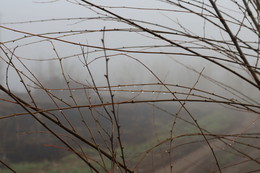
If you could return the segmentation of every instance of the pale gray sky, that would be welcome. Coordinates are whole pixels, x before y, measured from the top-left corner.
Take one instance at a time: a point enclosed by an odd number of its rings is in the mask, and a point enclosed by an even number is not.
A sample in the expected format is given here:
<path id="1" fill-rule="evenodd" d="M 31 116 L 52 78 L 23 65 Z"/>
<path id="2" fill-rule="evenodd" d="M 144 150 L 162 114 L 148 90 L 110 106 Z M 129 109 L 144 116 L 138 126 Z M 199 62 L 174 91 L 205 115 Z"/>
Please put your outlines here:
<path id="1" fill-rule="evenodd" d="M 94 12 L 84 7 L 62 0 L 51 3 L 40 3 L 43 2 L 50 2 L 52 1 L 38 0 L 0 0 L 0 23 L 5 26 L 23 31 L 35 33 L 40 33 L 88 29 L 103 29 L 104 26 L 109 29 L 118 28 L 132 28 L 132 26 L 115 22 L 98 20 L 78 21 L 72 20 L 17 24 L 10 24 L 10 22 L 17 22 L 64 18 L 90 17 L 97 16 Z M 131 9 L 118 8 L 108 9 L 128 18 L 143 20 L 166 26 L 170 28 L 179 28 L 178 23 L 188 27 L 193 32 L 199 35 L 203 34 L 203 21 L 189 14 L 185 14 L 181 12 L 153 11 L 143 11 Z M 133 56 L 145 62 L 161 79 L 171 82 L 192 85 L 194 76 L 188 73 L 186 69 L 175 63 L 166 56 L 158 55 L 130 54 Z M 111 63 L 111 67 L 116 70 L 111 72 L 114 77 L 114 81 L 118 83 L 122 82 L 141 82 L 156 81 L 149 72 L 132 60 L 118 56 Z M 23 45 L 38 40 L 42 40 L 42 38 L 27 38 L 11 43 L 5 44 L 11 48 L 19 46 L 15 53 L 24 58 L 39 59 L 57 58 L 51 46 L 50 42 L 43 42 L 27 45 Z M 151 39 L 149 34 L 124 32 L 115 33 L 106 33 L 106 47 L 139 46 L 157 44 L 168 44 L 165 42 Z M 122 6 L 145 7 L 171 9 L 179 10 L 178 8 L 159 1 L 146 0 L 142 1 L 138 0 L 126 1 L 109 0 L 107 1 L 95 1 L 95 3 L 110 6 Z M 203 61 L 193 58 L 182 57 L 178 59 L 187 64 L 196 68 L 200 71 L 205 67 L 205 72 L 223 80 L 223 72 Z M 101 42 L 102 32 L 97 33 L 87 33 L 61 38 L 66 40 L 98 46 L 102 46 Z M 83 66 L 76 57 L 64 60 L 64 65 L 68 74 L 77 79 L 83 80 L 85 76 L 79 75 L 85 73 Z M 60 75 L 60 67 L 55 65 L 50 68 L 49 62 L 37 62 L 37 66 L 34 62 L 25 60 L 24 62 L 36 73 L 43 71 L 47 68 L 49 73 L 44 75 Z M 62 43 L 58 43 L 54 41 L 55 46 L 62 57 L 80 53 L 80 47 Z M 104 81 L 104 63 L 102 59 L 94 62 L 92 68 L 98 80 Z M 24 35 L 1 29 L 1 36 L 0 40 L 4 42 L 16 38 L 22 37 Z M 214 29 L 211 25 L 206 24 L 206 35 L 213 38 L 221 35 L 221 37 L 226 35 Z M 89 58 L 94 59 L 103 55 L 103 52 L 90 54 Z M 142 26 L 149 27 L 156 29 L 158 27 L 142 24 Z M 166 36 L 171 39 L 176 39 L 176 36 L 171 36 Z M 174 53 L 174 47 L 170 50 Z M 221 2 L 226 4 L 226 0 Z M 48 35 L 54 37 L 58 35 Z M 94 51 L 93 48 L 88 51 Z M 157 48 L 153 50 L 159 51 Z"/>

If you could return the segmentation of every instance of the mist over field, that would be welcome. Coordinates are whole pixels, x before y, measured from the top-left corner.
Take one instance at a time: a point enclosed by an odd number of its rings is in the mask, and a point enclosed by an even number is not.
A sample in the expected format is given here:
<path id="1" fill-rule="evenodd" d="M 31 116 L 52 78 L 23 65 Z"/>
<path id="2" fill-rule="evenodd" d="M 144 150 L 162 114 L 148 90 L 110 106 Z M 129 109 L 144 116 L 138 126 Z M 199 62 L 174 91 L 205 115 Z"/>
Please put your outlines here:
<path id="1" fill-rule="evenodd" d="M 196 173 L 200 172 L 233 173 L 256 172 L 260 170 L 259 139 L 260 98 L 259 27 L 259 13 L 260 5 L 258 1 L 172 1 L 132 1 L 126 2 L 113 0 L 93 2 L 83 0 L 75 1 L 25 1 L 11 0 L 0 3 L 0 162 L 0 172 L 66 172 L 159 172 Z"/>

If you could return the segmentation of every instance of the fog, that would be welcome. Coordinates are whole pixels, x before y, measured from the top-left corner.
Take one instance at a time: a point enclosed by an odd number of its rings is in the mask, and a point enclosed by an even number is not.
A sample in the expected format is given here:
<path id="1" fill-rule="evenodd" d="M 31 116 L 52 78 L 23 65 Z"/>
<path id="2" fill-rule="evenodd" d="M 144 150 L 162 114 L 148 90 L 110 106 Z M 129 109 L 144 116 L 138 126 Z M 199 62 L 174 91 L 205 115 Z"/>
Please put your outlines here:
<path id="1" fill-rule="evenodd" d="M 106 20 L 79 20 L 82 18 L 95 16 L 95 12 L 90 10 L 99 11 L 91 8 L 89 9 L 82 6 L 64 1 L 49 2 L 33 1 L 26 1 L 24 2 L 12 0 L 1 3 L 1 24 L 7 27 L 35 34 L 67 31 L 88 30 L 102 30 L 105 26 L 107 29 L 120 28 L 134 28 L 129 25 L 114 21 Z M 156 54 L 158 55 L 132 53 L 128 54 L 142 61 L 163 80 L 170 83 L 180 84 L 190 86 L 194 84 L 197 75 L 175 63 L 172 58 L 176 59 L 200 72 L 204 68 L 204 73 L 224 83 L 229 82 L 230 85 L 235 86 L 239 78 L 234 77 L 224 70 L 196 57 Z M 30 37 L 12 42 L 13 39 L 22 38 L 24 34 L 1 29 L 1 41 L 11 48 L 19 47 L 14 51 L 19 57 L 24 58 L 23 62 L 31 69 L 33 73 L 43 75 L 39 78 L 57 76 L 61 74 L 57 56 L 53 50 L 51 43 L 43 40 L 45 38 Z M 206 33 L 201 28 L 204 21 L 187 13 L 176 12 L 173 17 L 170 12 L 150 10 L 139 11 L 125 8 L 121 9 L 113 8 L 112 11 L 125 17 L 133 19 L 151 22 L 172 28 L 180 28 L 178 24 L 184 27 L 192 28 L 192 32 L 201 35 L 205 34 L 211 38 L 218 37 L 221 31 L 217 30 L 210 24 L 206 24 Z M 111 57 L 110 66 L 111 79 L 115 84 L 134 83 L 159 82 L 146 69 L 136 62 L 126 57 L 118 55 Z M 149 34 L 130 32 L 105 32 L 105 41 L 106 47 L 110 48 L 151 46 L 154 45 L 168 45 L 164 41 L 153 39 Z M 78 57 L 73 55 L 81 55 L 81 50 L 80 46 L 54 41 L 53 42 L 60 57 L 64 57 L 63 63 L 65 72 L 76 80 L 86 80 L 86 71 L 83 66 Z M 64 40 L 73 41 L 77 43 L 86 44 L 93 46 L 102 47 L 102 32 L 75 34 L 73 35 L 64 37 Z M 100 84 L 104 84 L 105 80 L 104 76 L 104 59 L 96 60 L 91 67 L 94 77 Z M 169 4 L 149 1 L 135 2 L 131 1 L 130 6 L 135 6 L 156 7 L 165 9 L 169 9 Z M 104 52 L 94 48 L 85 48 L 85 51 L 91 52 L 88 54 L 90 60 L 103 56 Z M 19 81 L 15 76 L 10 68 L 9 82 L 15 91 L 23 90 L 15 81 Z M 159 52 L 165 50 L 171 52 L 184 52 L 177 48 L 155 48 L 151 47 L 146 50 L 151 51 L 155 51 Z M 125 2 L 110 1 L 107 5 L 112 6 L 128 5 Z M 209 82 L 206 83 L 201 80 L 200 85 L 204 85 L 208 88 L 212 87 Z M 177 36 L 168 35 L 169 39 L 182 39 Z M 113 50 L 109 55 L 121 53 Z M 50 37 L 55 37 L 59 34 L 51 34 Z M 146 25 L 155 29 L 159 27 Z M 74 20 L 69 20 L 69 18 L 80 18 Z M 4 76 L 3 67 L 2 69 L 2 79 Z M 39 21 L 39 20 L 49 19 L 49 21 Z M 14 22 L 26 22 L 20 24 Z M 205 54 L 212 54 L 212 51 L 209 52 Z M 228 8 L 228 4 L 224 5 Z M 134 50 L 142 50 L 136 48 Z"/>
<path id="2" fill-rule="evenodd" d="M 94 2 L 100 9 L 77 0 L 38 0 L 34 1 L 4 0 L 0 3 L 0 85 L 0 107 L 1 112 L 0 122 L 5 125 L 2 129 L 15 124 L 12 134 L 17 135 L 21 130 L 23 124 L 25 132 L 43 132 L 34 119 L 19 118 L 29 114 L 22 112 L 30 108 L 32 117 L 39 117 L 40 121 L 61 133 L 67 134 L 80 141 L 79 146 L 87 143 L 76 137 L 76 131 L 86 139 L 93 138 L 91 130 L 99 143 L 110 151 L 107 141 L 111 140 L 111 154 L 114 146 L 123 148 L 114 135 L 120 135 L 119 131 L 120 127 L 118 117 L 124 126 L 122 136 L 127 145 L 141 143 L 150 142 L 150 136 L 158 143 L 165 141 L 182 132 L 183 128 L 188 128 L 188 132 L 183 131 L 190 135 L 189 128 L 197 127 L 195 133 L 202 133 L 204 127 L 210 131 L 209 136 L 200 135 L 194 139 L 195 153 L 203 149 L 208 137 L 218 153 L 230 153 L 225 149 L 234 144 L 239 137 L 251 132 L 258 137 L 255 132 L 259 123 L 259 86 L 257 79 L 259 75 L 259 34 L 249 16 L 245 17 L 247 13 L 242 12 L 247 8 L 240 8 L 232 1 L 219 0 L 217 3 L 234 36 L 238 41 L 239 49 L 234 45 L 234 41 L 221 22 L 221 18 L 216 15 L 209 2 L 195 1 L 191 4 L 187 1 L 155 1 L 149 0 L 119 1 L 111 0 Z M 179 144 L 183 150 L 182 154 L 176 154 L 176 162 L 186 154 L 194 153 L 192 148 L 180 139 Z M 224 143 L 218 133 L 231 134 L 230 143 Z M 248 142 L 252 158 L 259 158 L 252 152 L 258 147 L 252 147 L 254 143 Z M 168 146 L 163 145 L 162 150 L 164 159 L 167 154 Z M 239 47 L 245 56 L 248 64 L 242 60 Z M 45 114 L 52 115 L 54 120 L 45 120 Z M 57 138 L 47 137 L 50 142 L 57 142 Z M 23 111 L 17 104 L 12 107 L 17 101 L 21 106 L 26 105 Z M 205 161 L 210 157 L 208 153 L 200 161 Z M 75 125 L 75 133 L 67 130 Z M 27 121 L 34 125 L 30 128 L 25 125 Z M 211 157 L 212 167 L 216 167 L 213 157 Z M 9 140 L 7 132 L 3 132 L 5 139 Z M 170 159 L 161 166 L 170 165 Z M 148 161 L 143 164 L 150 168 L 146 172 L 151 169 Z M 65 155 L 58 153 L 56 159 Z M 198 125 L 196 119 L 202 124 L 203 128 Z M 248 150 L 239 149 L 243 154 Z M 151 150 L 148 146 L 143 152 Z M 28 137 L 28 141 L 37 139 Z M 38 138 L 42 146 L 43 139 Z M 178 128 L 173 132 L 175 124 Z M 100 150 L 93 147 L 95 152 Z M 239 134 L 236 138 L 232 134 Z M 135 142 L 130 142 L 133 137 Z M 0 143 L 4 147 L 5 142 Z M 0 161 L 4 157 L 0 155 Z M 162 133 L 163 139 L 159 138 Z M 221 166 L 225 167 L 224 161 Z"/>

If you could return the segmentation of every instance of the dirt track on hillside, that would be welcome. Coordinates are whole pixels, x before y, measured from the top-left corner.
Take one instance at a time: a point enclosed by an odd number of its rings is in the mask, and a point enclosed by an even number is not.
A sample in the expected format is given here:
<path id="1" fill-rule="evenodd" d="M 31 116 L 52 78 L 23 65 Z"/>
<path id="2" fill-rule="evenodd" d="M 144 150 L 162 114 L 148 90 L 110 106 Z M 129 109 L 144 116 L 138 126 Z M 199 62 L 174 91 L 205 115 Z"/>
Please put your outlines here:
<path id="1" fill-rule="evenodd" d="M 215 161 L 212 153 L 208 145 L 206 143 L 205 145 L 192 152 L 184 157 L 173 162 L 173 167 L 172 172 L 175 173 L 210 173 L 212 172 L 217 173 L 219 172 Z M 241 124 L 237 124 L 229 133 L 230 134 L 239 134 L 243 132 L 243 130 L 247 128 L 255 118 L 256 117 L 246 117 L 248 118 L 244 118 L 241 122 Z M 210 142 L 211 146 L 213 147 L 215 152 L 219 151 L 223 148 L 228 147 L 223 142 L 217 139 L 215 140 Z M 170 166 L 168 165 L 154 171 L 156 173 L 170 173 Z M 229 170 L 222 170 L 222 173 L 230 173 Z"/>

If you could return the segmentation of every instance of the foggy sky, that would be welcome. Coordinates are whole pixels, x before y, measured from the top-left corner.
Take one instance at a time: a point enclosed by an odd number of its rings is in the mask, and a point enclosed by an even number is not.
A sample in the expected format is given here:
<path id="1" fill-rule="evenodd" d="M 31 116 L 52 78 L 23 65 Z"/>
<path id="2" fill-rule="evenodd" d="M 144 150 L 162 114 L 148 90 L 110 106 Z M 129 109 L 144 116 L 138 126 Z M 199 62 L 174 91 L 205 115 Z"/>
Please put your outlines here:
<path id="1" fill-rule="evenodd" d="M 32 21 L 36 20 L 81 17 L 92 17 L 97 15 L 92 11 L 84 7 L 64 1 L 58 1 L 51 3 L 40 3 L 45 1 L 29 1 L 12 0 L 4 1 L 2 0 L 0 8 L 0 21 L 1 25 L 32 33 L 45 33 L 57 31 L 66 31 L 82 29 L 89 29 L 118 28 L 134 28 L 126 24 L 108 21 L 93 20 L 89 21 L 69 20 L 19 24 L 11 24 L 10 22 Z M 185 68 L 174 62 L 171 58 L 176 58 L 189 66 L 192 66 L 200 72 L 203 68 L 205 73 L 223 82 L 229 81 L 232 86 L 237 86 L 238 78 L 234 78 L 234 82 L 230 82 L 232 75 L 209 63 L 198 58 L 189 58 L 174 56 L 169 57 L 160 55 L 131 54 L 133 57 L 141 60 L 159 76 L 163 81 L 171 83 L 192 86 L 196 81 L 198 74 L 194 74 Z M 125 17 L 153 22 L 170 27 L 179 27 L 176 22 L 180 22 L 184 26 L 189 26 L 193 32 L 199 35 L 203 34 L 202 25 L 203 27 L 203 21 L 196 18 L 190 18 L 190 14 L 176 13 L 173 17 L 170 12 L 146 11 L 138 12 L 134 10 L 119 9 L 115 8 L 110 10 Z M 125 83 L 135 83 L 158 82 L 154 76 L 146 69 L 135 61 L 122 56 L 111 57 L 111 81 L 116 84 Z M 106 33 L 105 43 L 107 47 L 134 46 L 139 46 L 157 44 L 166 44 L 165 42 L 155 39 L 150 39 L 148 34 L 144 34 L 146 38 L 141 35 L 134 33 Z M 30 45 L 18 47 L 16 53 L 22 57 L 32 59 L 45 59 L 57 57 L 52 49 L 52 45 L 48 42 L 42 42 Z M 35 74 L 41 75 L 47 78 L 54 76 L 61 76 L 61 70 L 57 60 L 49 61 L 33 61 L 23 60 Z M 84 81 L 89 77 L 80 60 L 76 57 L 63 60 L 64 66 L 66 74 L 77 80 Z M 98 3 L 109 6 L 133 6 L 142 7 L 165 8 L 171 9 L 168 4 L 157 1 L 132 1 L 120 2 L 111 0 Z M 101 46 L 102 32 L 94 34 L 83 34 L 78 36 L 66 37 L 64 39 L 86 44 Z M 104 60 L 100 59 L 93 62 L 91 66 L 95 79 L 101 84 L 105 83 L 104 72 L 105 74 L 105 68 Z M 62 57 L 79 53 L 81 52 L 80 47 L 54 41 L 55 47 Z M 21 37 L 24 35 L 1 29 L 1 36 L 0 40 L 3 42 Z M 11 48 L 38 40 L 40 38 L 30 38 L 12 43 L 5 44 Z M 212 25 L 206 25 L 207 29 L 206 36 L 216 37 L 224 33 L 210 29 Z M 211 90 L 214 85 L 202 78 L 199 86 Z M 89 55 L 89 59 L 94 59 L 100 56 L 103 56 L 104 52 L 96 52 L 93 48 L 87 51 L 95 51 Z M 15 84 L 17 77 L 11 75 L 10 82 L 15 90 L 19 90 Z M 242 83 L 239 85 L 247 87 L 245 91 L 249 93 L 247 84 Z M 230 6 L 225 2 L 226 7 Z M 15 73 L 10 70 L 10 74 Z M 151 44 L 151 40 L 155 42 Z"/>

